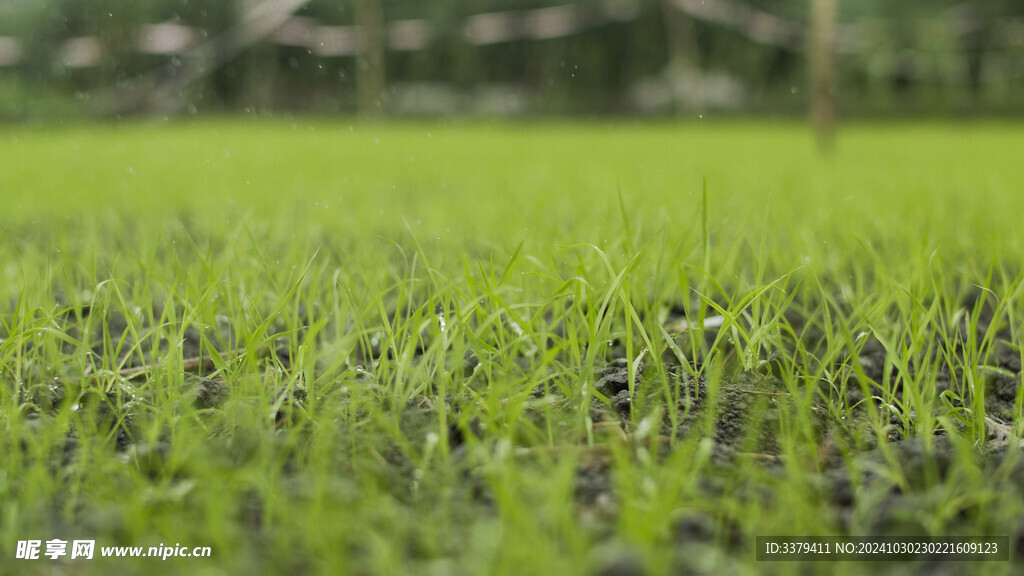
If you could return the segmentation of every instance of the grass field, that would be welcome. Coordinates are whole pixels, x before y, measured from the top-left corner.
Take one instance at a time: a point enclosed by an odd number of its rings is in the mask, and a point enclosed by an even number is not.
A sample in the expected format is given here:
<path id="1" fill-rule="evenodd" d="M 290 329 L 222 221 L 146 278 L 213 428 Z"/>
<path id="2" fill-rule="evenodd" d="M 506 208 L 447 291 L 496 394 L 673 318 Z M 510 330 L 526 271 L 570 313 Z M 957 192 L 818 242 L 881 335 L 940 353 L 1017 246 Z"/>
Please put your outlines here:
<path id="1" fill-rule="evenodd" d="M 305 119 L 0 129 L 0 572 L 15 574 L 301 574 L 700 574 L 812 573 L 827 566 L 754 561 L 757 536 L 1008 536 L 1012 559 L 1024 552 L 1024 461 L 1020 459 L 1024 232 L 1024 132 L 1019 124 L 883 124 L 845 127 L 832 157 L 818 157 L 805 127 L 790 123 L 576 124 L 361 124 Z M 210 546 L 211 558 L 14 559 L 18 542 L 86 539 L 107 546 Z M 1018 560 L 986 563 L 836 563 L 831 573 L 1020 573 Z"/>

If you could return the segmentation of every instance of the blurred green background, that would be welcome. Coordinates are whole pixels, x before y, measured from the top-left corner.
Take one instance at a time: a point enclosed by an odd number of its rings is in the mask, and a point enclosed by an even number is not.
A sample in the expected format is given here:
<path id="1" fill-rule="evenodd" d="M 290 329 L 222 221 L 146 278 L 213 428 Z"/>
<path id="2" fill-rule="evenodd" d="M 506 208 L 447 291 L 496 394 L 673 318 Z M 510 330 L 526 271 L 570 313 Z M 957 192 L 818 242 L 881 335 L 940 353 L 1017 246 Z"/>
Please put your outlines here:
<path id="1" fill-rule="evenodd" d="M 555 115 L 584 116 L 746 114 L 800 115 L 809 107 L 815 28 L 830 23 L 821 46 L 831 46 L 827 91 L 843 116 L 1005 115 L 1024 111 L 1024 5 L 1014 0 L 567 0 L 229 0 L 214 2 L 187 0 L 0 0 L 0 119 L 11 120 L 214 113 L 355 113 L 403 116 L 474 115 L 494 116 Z M 824 21 L 814 21 L 814 5 L 827 5 Z"/>

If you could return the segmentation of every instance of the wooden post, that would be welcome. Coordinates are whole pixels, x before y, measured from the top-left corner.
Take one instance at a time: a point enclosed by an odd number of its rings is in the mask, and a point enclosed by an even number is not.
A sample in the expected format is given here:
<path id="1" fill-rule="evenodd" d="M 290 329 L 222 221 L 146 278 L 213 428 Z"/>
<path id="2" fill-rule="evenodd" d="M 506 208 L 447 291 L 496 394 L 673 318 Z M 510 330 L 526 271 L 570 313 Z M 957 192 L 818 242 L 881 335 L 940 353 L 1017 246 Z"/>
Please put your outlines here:
<path id="1" fill-rule="evenodd" d="M 673 104 L 676 112 L 680 112 L 685 105 L 683 91 L 683 83 L 688 80 L 692 81 L 699 78 L 698 71 L 699 67 L 698 56 L 699 50 L 696 34 L 696 27 L 692 17 L 680 10 L 672 0 L 661 0 L 661 6 L 664 23 L 668 53 L 667 76 L 672 88 Z"/>
<path id="2" fill-rule="evenodd" d="M 808 49 L 810 86 L 810 114 L 820 151 L 829 152 L 833 146 L 836 118 L 836 114 L 833 90 L 834 86 L 834 61 L 835 27 L 838 9 L 838 0 L 812 0 L 811 9 L 811 25 Z"/>
<path id="3" fill-rule="evenodd" d="M 975 29 L 962 36 L 963 50 L 965 57 L 965 64 L 966 82 L 970 92 L 970 112 L 976 112 L 982 109 L 982 87 L 985 58 L 985 54 L 992 31 L 988 23 L 992 21 L 988 16 L 987 3 L 981 0 L 972 0 L 966 4 L 966 11 L 968 19 L 979 23 Z"/>
<path id="4" fill-rule="evenodd" d="M 240 63 L 242 80 L 240 97 L 244 107 L 257 113 L 271 110 L 273 106 L 274 84 L 276 68 L 274 48 L 273 44 L 268 42 L 256 42 L 249 46 Z M 247 15 L 257 8 L 261 0 L 237 0 L 238 26 L 245 28 Z M 243 30 L 243 34 L 247 34 L 248 30 Z"/>
<path id="5" fill-rule="evenodd" d="M 381 0 L 357 0 L 355 14 L 356 23 L 359 27 L 359 54 L 357 58 L 357 77 L 358 107 L 360 114 L 367 116 L 378 116 L 383 112 L 385 101 L 385 27 Z"/>

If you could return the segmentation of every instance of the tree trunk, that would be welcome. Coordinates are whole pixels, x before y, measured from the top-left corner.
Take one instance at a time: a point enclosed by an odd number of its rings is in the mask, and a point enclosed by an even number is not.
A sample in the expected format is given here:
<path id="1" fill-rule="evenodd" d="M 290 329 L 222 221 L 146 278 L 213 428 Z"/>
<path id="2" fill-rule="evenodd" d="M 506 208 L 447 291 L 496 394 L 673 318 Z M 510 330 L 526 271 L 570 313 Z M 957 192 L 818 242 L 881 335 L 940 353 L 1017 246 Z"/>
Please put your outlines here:
<path id="1" fill-rule="evenodd" d="M 359 55 L 357 59 L 357 77 L 358 107 L 360 114 L 367 116 L 379 116 L 383 111 L 385 102 L 385 34 L 384 19 L 381 0 L 357 0 L 355 14 L 356 22 L 359 27 Z"/>
<path id="2" fill-rule="evenodd" d="M 815 131 L 819 149 L 827 153 L 833 147 L 836 118 L 834 95 L 834 59 L 835 27 L 838 9 L 838 0 L 812 0 L 811 9 L 811 26 L 808 50 L 810 81 L 810 115 Z"/>

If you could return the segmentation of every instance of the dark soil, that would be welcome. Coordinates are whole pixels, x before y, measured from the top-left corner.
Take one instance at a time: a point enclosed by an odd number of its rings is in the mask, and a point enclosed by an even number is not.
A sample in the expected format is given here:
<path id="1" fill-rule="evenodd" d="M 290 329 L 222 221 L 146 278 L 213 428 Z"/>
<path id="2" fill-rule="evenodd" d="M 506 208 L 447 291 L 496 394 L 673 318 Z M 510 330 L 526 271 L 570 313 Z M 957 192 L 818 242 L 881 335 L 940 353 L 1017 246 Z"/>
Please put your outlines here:
<path id="1" fill-rule="evenodd" d="M 872 405 L 865 391 L 880 383 L 914 376 L 918 370 L 936 370 L 936 393 L 961 390 L 962 375 L 940 363 L 924 368 L 908 366 L 909 374 L 899 374 L 881 344 L 869 336 L 845 363 L 837 362 L 835 373 L 848 375 L 847 385 L 842 391 L 823 385 L 815 403 L 814 437 L 819 441 L 814 468 L 806 471 L 825 518 L 831 518 L 842 532 L 852 535 L 927 535 L 935 529 L 921 522 L 958 480 L 955 463 L 962 461 L 963 447 L 941 434 L 925 439 L 911 433 L 914 414 L 892 414 L 885 438 L 876 438 L 866 424 Z M 608 401 L 595 398 L 589 414 L 594 425 L 612 431 L 604 437 L 633 442 L 636 424 L 655 409 L 674 412 L 677 418 L 662 418 L 662 428 L 653 432 L 663 441 L 660 457 L 668 456 L 674 443 L 707 436 L 711 441 L 713 468 L 721 478 L 735 477 L 734 466 L 756 462 L 769 476 L 780 473 L 784 464 L 777 438 L 780 422 L 791 404 L 774 364 L 767 362 L 754 371 L 731 370 L 731 376 L 713 386 L 703 374 L 697 379 L 690 375 L 702 366 L 636 364 L 632 391 L 628 360 L 618 357 L 592 373 L 593 388 Z M 87 374 L 51 373 L 45 366 L 36 365 L 23 400 L 31 417 L 42 423 L 61 406 L 84 412 L 89 434 L 110 434 L 119 449 L 150 474 L 162 474 L 164 447 L 137 443 L 134 425 L 138 406 L 146 402 L 145 394 L 126 380 L 103 394 L 91 389 L 83 392 L 80 382 Z M 468 504 L 492 511 L 495 499 L 467 454 L 469 444 L 487 444 L 488 430 L 477 420 L 459 421 L 460 408 L 449 399 L 418 397 L 402 408 L 401 435 L 412 445 L 421 446 L 436 423 L 437 402 L 442 400 L 454 423 L 447 432 L 448 446 Z M 745 556 L 752 553 L 751 535 L 743 535 L 728 513 L 694 509 L 677 511 L 671 537 L 680 551 L 677 569 L 680 573 L 702 573 L 699 559 L 714 552 Z M 621 503 L 607 451 L 595 449 L 580 456 L 574 496 L 581 522 L 598 535 L 612 538 Z M 1020 353 L 1001 339 L 994 346 L 992 368 L 985 377 L 985 405 L 989 416 L 1002 423 L 1013 421 L 1021 379 Z M 989 445 L 974 448 L 978 466 L 1000 482 L 997 489 L 1014 491 L 1024 501 L 1024 462 L 1011 459 L 1019 448 L 996 434 Z M 412 503 L 420 474 L 404 446 L 381 433 L 380 463 L 393 480 L 394 495 L 398 500 Z M 217 411 L 231 394 L 231 385 L 205 366 L 185 376 L 185 400 L 202 411 Z M 278 427 L 300 426 L 309 420 L 307 392 L 301 386 L 276 390 L 272 417 Z M 596 574 L 625 576 L 645 573 L 639 557 L 609 540 L 608 553 L 595 561 Z M 224 343 L 233 341 L 229 326 L 219 326 L 208 335 L 188 326 L 181 344 L 183 357 L 202 356 L 201 341 L 218 343 L 222 354 L 228 353 Z M 138 347 L 143 352 L 119 358 L 127 368 L 142 367 L 168 353 L 170 344 L 147 342 Z M 771 505 L 772 492 L 753 479 L 736 494 L 751 505 Z M 947 527 L 955 528 L 958 519 L 981 518 L 985 500 L 968 498 L 954 509 Z M 111 338 L 127 340 L 126 351 L 134 345 L 122 317 L 112 313 L 102 324 Z M 268 370 L 288 370 L 287 349 L 279 348 L 261 360 Z M 93 323 L 91 310 L 83 309 L 68 320 L 69 332 L 78 337 L 82 328 Z M 360 360 L 368 367 L 383 353 L 377 341 L 368 340 L 360 349 Z M 1024 519 L 1010 536 L 1013 558 L 1024 557 Z M 923 564 L 903 567 L 911 573 L 954 573 L 952 566 Z M 258 530 L 260 501 L 257 495 L 244 507 L 250 523 Z M 703 486 L 711 503 L 727 489 L 712 477 Z M 461 368 L 470 379 L 479 360 L 470 350 Z M 77 442 L 73 433 L 68 439 L 62 463 L 73 461 Z M 377 385 L 369 368 L 353 380 L 371 387 Z M 821 336 L 811 330 L 801 332 L 812 346 Z M 993 535 L 1007 535 L 1003 526 L 992 525 Z M 531 362 L 521 358 L 515 368 L 527 370 Z M 1007 461 L 1017 462 L 1009 474 L 1002 470 Z M 92 348 L 97 357 L 105 353 L 101 343 Z M 903 398 L 898 386 L 891 393 L 896 402 Z M 902 477 L 890 474 L 896 461 Z M 524 417 L 541 419 L 539 414 L 527 412 Z M 669 397 L 661 383 L 669 381 Z"/>

